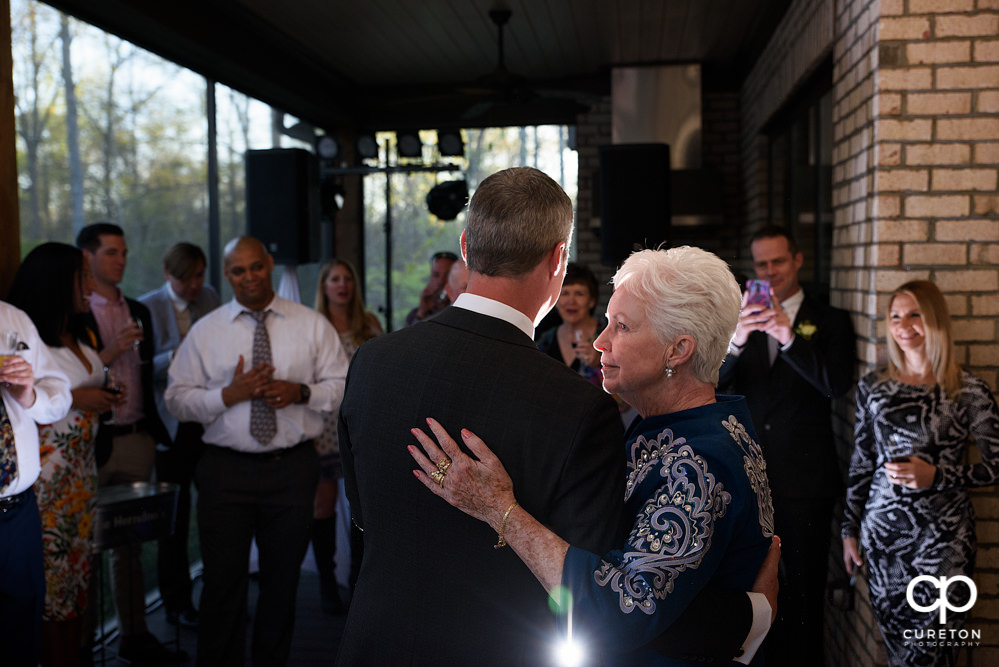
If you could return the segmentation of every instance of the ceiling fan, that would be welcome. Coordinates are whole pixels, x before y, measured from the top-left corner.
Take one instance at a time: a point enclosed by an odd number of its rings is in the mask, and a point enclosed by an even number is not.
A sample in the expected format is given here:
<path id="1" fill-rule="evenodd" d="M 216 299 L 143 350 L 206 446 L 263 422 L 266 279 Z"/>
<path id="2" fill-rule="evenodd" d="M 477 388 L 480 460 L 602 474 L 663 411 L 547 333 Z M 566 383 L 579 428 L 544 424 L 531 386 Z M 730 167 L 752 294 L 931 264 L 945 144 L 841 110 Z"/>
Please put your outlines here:
<path id="1" fill-rule="evenodd" d="M 505 62 L 504 28 L 513 16 L 509 9 L 493 9 L 487 14 L 497 30 L 497 65 L 493 70 L 465 83 L 459 83 L 415 86 L 408 90 L 394 89 L 381 91 L 373 97 L 366 115 L 370 119 L 377 119 L 381 110 L 406 106 L 408 119 L 423 119 L 416 122 L 433 122 L 426 120 L 446 117 L 449 124 L 477 127 L 559 122 L 570 122 L 579 114 L 589 109 L 590 105 L 603 94 L 592 78 L 569 78 L 553 82 L 533 80 L 507 69 Z"/>
<path id="2" fill-rule="evenodd" d="M 473 85 L 457 88 L 463 95 L 483 97 L 468 107 L 460 117 L 465 120 L 473 120 L 483 117 L 496 108 L 522 105 L 547 106 L 566 112 L 579 113 L 587 109 L 588 105 L 583 103 L 584 98 L 593 97 L 580 92 L 557 88 L 542 88 L 534 86 L 526 77 L 508 70 L 505 65 L 504 28 L 512 16 L 512 11 L 504 8 L 490 10 L 487 14 L 497 29 L 497 65 L 494 70 L 477 78 Z"/>

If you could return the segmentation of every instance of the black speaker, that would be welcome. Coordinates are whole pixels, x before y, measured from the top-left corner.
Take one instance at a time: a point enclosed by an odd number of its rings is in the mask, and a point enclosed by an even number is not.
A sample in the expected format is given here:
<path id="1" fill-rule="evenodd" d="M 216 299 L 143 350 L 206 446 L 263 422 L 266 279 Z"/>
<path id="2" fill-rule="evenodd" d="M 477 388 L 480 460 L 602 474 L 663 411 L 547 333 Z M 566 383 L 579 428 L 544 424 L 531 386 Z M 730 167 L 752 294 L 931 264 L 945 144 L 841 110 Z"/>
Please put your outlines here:
<path id="1" fill-rule="evenodd" d="M 670 166 L 669 145 L 655 143 L 651 144 L 624 144 L 599 147 L 599 186 L 601 229 L 601 260 L 605 266 L 618 266 L 633 250 L 656 247 L 668 239 L 670 224 Z"/>
<path id="2" fill-rule="evenodd" d="M 278 264 L 298 265 L 318 261 L 320 254 L 320 208 L 318 162 L 314 154 L 304 149 L 269 149 L 265 150 L 247 150 L 246 155 L 247 224 L 249 235 L 260 239 Z"/>

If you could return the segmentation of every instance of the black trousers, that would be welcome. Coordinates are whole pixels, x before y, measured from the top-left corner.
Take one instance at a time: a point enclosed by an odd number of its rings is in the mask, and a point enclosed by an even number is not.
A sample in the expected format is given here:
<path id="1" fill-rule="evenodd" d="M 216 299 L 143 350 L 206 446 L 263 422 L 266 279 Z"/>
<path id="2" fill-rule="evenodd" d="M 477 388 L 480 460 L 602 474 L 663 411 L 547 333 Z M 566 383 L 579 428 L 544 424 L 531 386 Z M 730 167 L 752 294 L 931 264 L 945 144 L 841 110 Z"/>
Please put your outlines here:
<path id="1" fill-rule="evenodd" d="M 176 483 L 179 488 L 174 534 L 158 542 L 157 572 L 160 592 L 164 605 L 168 611 L 179 612 L 192 607 L 192 588 L 188 550 L 191 507 L 191 486 L 196 464 L 204 449 L 202 438 L 204 430 L 201 424 L 189 422 L 179 424 L 173 446 L 168 451 L 156 451 L 156 473 L 158 481 Z"/>
<path id="2" fill-rule="evenodd" d="M 40 516 L 33 488 L 24 493 L 21 504 L 6 512 L 0 512 L 0 664 L 16 667 L 36 667 L 39 658 L 45 586 Z"/>
<path id="3" fill-rule="evenodd" d="M 197 510 L 204 572 L 199 621 L 197 664 L 207 666 L 244 666 L 249 553 L 251 541 L 255 537 L 259 553 L 259 592 L 252 634 L 252 665 L 257 666 L 286 665 L 294 628 L 296 597 L 300 570 L 309 542 L 314 496 L 319 474 L 318 457 L 310 440 L 273 456 L 241 454 L 221 447 L 207 446 L 196 467 L 195 480 L 198 490 Z"/>
<path id="4" fill-rule="evenodd" d="M 824 663 L 823 638 L 823 615 L 832 529 L 833 499 L 774 499 L 775 529 L 781 540 L 782 574 L 778 602 L 778 616 L 764 643 L 767 666 L 821 667 Z"/>

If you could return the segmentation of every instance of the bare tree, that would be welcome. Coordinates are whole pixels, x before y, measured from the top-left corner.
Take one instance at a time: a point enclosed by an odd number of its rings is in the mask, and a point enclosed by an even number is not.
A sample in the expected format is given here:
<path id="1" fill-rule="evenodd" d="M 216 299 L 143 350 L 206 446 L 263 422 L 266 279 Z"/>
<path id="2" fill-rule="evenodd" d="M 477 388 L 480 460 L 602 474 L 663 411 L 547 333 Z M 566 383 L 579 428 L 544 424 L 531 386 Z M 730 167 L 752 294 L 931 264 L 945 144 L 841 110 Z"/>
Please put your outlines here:
<path id="1" fill-rule="evenodd" d="M 55 40 L 46 39 L 39 33 L 38 8 L 35 3 L 28 3 L 25 7 L 25 13 L 16 23 L 17 36 L 27 42 L 27 58 L 21 60 L 21 78 L 25 86 L 15 98 L 18 131 L 24 144 L 25 166 L 27 184 L 25 188 L 27 221 L 23 221 L 27 237 L 37 239 L 44 238 L 43 213 L 43 203 L 46 199 L 41 171 L 41 155 L 46 137 L 46 131 L 58 91 L 47 72 L 47 57 Z"/>
<path id="2" fill-rule="evenodd" d="M 66 132 L 69 168 L 69 184 L 70 188 L 72 232 L 74 237 L 84 225 L 83 194 L 84 190 L 82 162 L 80 148 L 78 116 L 78 105 L 71 58 L 71 46 L 72 38 L 68 16 L 60 13 L 60 37 L 62 45 L 62 67 L 66 113 Z"/>

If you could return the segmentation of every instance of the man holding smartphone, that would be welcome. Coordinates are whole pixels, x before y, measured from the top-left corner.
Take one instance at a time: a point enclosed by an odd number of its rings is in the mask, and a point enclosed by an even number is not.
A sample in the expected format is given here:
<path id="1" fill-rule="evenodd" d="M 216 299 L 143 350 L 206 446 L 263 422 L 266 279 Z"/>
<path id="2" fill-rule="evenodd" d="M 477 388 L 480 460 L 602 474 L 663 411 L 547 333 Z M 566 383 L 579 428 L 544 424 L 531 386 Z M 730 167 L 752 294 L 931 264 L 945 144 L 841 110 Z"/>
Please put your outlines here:
<path id="1" fill-rule="evenodd" d="M 844 395 L 852 385 L 855 356 L 855 338 L 848 312 L 832 307 L 804 293 L 797 278 L 804 259 L 789 231 L 776 227 L 765 227 L 752 236 L 750 250 L 758 283 L 746 291 L 737 329 L 720 372 L 719 386 L 724 392 L 745 395 L 767 463 L 775 514 L 775 529 L 782 539 L 782 557 L 786 578 L 781 585 L 777 619 L 764 644 L 768 665 L 822 665 L 823 609 L 834 502 L 843 487 L 836 458 L 831 419 L 831 399 Z"/>

